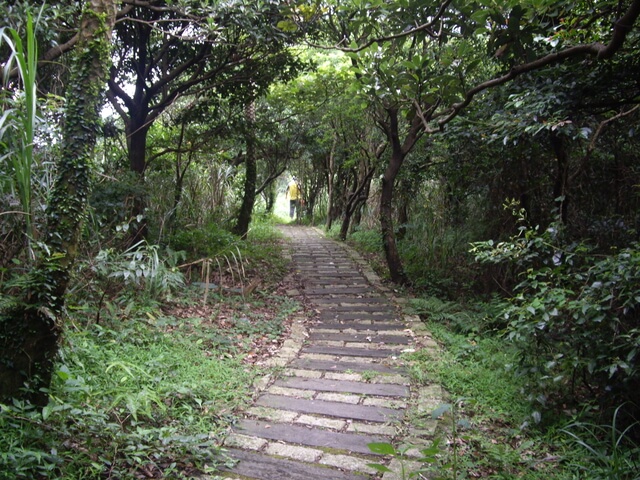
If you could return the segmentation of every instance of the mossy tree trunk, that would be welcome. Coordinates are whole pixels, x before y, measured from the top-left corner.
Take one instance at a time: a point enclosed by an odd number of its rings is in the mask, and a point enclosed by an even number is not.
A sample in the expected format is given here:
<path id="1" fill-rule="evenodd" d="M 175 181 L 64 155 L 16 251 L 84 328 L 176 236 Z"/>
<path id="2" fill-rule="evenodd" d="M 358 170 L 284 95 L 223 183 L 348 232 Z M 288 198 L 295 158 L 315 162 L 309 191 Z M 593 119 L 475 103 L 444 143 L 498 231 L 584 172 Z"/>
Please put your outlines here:
<path id="1" fill-rule="evenodd" d="M 94 149 L 101 102 L 101 94 L 110 60 L 111 33 L 115 22 L 116 0 L 87 0 L 80 22 L 78 43 L 73 53 L 70 78 L 66 96 L 66 111 L 63 129 L 63 149 L 57 164 L 58 174 L 47 210 L 47 246 L 33 274 L 23 304 L 9 312 L 2 312 L 0 322 L 0 398 L 22 397 L 38 405 L 46 405 L 49 396 L 41 389 L 49 387 L 62 329 L 62 312 L 71 269 L 78 253 L 81 228 L 91 187 Z"/>

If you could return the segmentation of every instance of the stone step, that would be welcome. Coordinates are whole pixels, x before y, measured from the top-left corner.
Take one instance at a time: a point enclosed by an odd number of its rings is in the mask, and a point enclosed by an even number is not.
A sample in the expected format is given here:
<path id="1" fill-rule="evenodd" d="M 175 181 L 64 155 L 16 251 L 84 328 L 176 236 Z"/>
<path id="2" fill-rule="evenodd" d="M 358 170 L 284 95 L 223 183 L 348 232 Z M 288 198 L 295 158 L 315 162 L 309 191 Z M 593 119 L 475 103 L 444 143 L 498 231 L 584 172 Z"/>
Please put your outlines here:
<path id="1" fill-rule="evenodd" d="M 322 340 L 352 342 L 378 344 L 389 344 L 406 345 L 410 343 L 410 337 L 401 335 L 372 335 L 360 334 L 338 333 L 328 333 L 310 332 L 308 339 L 309 341 Z"/>
<path id="2" fill-rule="evenodd" d="M 300 353 L 311 353 L 341 356 L 363 357 L 372 358 L 386 358 L 398 354 L 398 351 L 387 349 L 378 349 L 374 348 L 368 349 L 363 348 L 341 347 L 317 346 L 312 345 L 302 349 Z"/>
<path id="3" fill-rule="evenodd" d="M 403 329 L 404 325 L 397 323 L 368 323 L 371 321 L 363 321 L 359 322 L 347 321 L 336 323 L 329 321 L 316 321 L 310 329 L 311 333 L 315 329 L 330 329 L 339 331 L 348 330 L 360 330 L 383 331 L 390 331 Z"/>
<path id="4" fill-rule="evenodd" d="M 283 441 L 289 443 L 330 449 L 372 455 L 372 451 L 367 446 L 371 443 L 387 442 L 390 440 L 385 437 L 362 434 L 336 432 L 315 428 L 286 424 L 279 424 L 249 419 L 240 421 L 234 429 L 238 433 L 271 440 Z"/>
<path id="5" fill-rule="evenodd" d="M 285 377 L 274 382 L 274 385 L 290 388 L 306 389 L 308 390 L 332 392 L 343 392 L 377 396 L 403 397 L 404 398 L 409 397 L 410 391 L 407 386 L 394 384 L 375 384 L 360 382 L 341 380 L 318 379 L 294 377 Z"/>
<path id="6" fill-rule="evenodd" d="M 240 476 L 245 479 L 268 480 L 362 480 L 368 478 L 367 476 L 344 472 L 332 468 L 316 466 L 290 460 L 268 456 L 263 454 L 235 449 L 231 449 L 226 452 L 232 458 L 239 461 L 233 468 L 225 468 L 224 470 Z"/>
<path id="7" fill-rule="evenodd" d="M 333 320 L 337 321 L 346 320 L 371 320 L 375 321 L 390 320 L 396 320 L 399 316 L 389 313 L 360 312 L 338 313 L 323 311 L 319 317 L 322 320 Z"/>
<path id="8" fill-rule="evenodd" d="M 364 306 L 374 304 L 382 304 L 386 306 L 388 305 L 389 300 L 383 297 L 355 297 L 330 298 L 313 298 L 312 303 L 319 305 L 332 305 L 353 308 L 348 306 L 352 305 L 360 305 Z"/>
<path id="9" fill-rule="evenodd" d="M 298 358 L 293 360 L 289 365 L 292 368 L 310 370 L 318 370 L 336 372 L 346 372 L 350 371 L 355 372 L 362 372 L 371 371 L 381 373 L 395 374 L 402 373 L 402 370 L 396 367 L 390 367 L 385 365 L 374 363 L 361 363 L 336 361 L 305 359 Z"/>
<path id="10" fill-rule="evenodd" d="M 356 294 L 377 293 L 376 290 L 369 287 L 345 287 L 341 288 L 305 288 L 304 290 L 305 294 L 310 295 L 351 295 Z"/>
<path id="11" fill-rule="evenodd" d="M 323 314 L 329 314 L 334 312 L 338 313 L 342 313 L 373 312 L 392 314 L 396 312 L 395 308 L 386 304 L 381 305 L 368 305 L 340 306 L 331 306 L 323 308 Z M 318 299 L 313 300 L 317 303 Z"/>
<path id="12" fill-rule="evenodd" d="M 398 420 L 403 417 L 404 411 L 383 407 L 373 406 L 355 405 L 347 403 L 316 400 L 312 400 L 280 395 L 275 395 L 266 393 L 260 396 L 255 403 L 256 405 L 274 408 L 281 408 L 290 411 L 294 411 L 302 413 L 316 414 L 339 418 L 344 418 L 348 419 L 382 423 L 393 420 Z"/>

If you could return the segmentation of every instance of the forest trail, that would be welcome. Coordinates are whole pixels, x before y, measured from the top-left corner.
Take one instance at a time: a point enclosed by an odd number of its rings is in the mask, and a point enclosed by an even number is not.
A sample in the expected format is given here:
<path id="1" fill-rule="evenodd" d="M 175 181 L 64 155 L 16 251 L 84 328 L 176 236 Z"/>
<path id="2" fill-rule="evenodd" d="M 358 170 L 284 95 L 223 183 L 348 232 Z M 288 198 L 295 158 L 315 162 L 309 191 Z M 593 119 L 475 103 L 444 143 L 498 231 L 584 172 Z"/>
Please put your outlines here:
<path id="1" fill-rule="evenodd" d="M 303 296 L 317 314 L 311 319 L 300 317 L 294 318 L 291 334 L 270 364 L 282 369 L 262 381 L 254 402 L 226 439 L 224 448 L 238 463 L 224 475 L 229 478 L 276 480 L 339 480 L 381 478 L 367 463 L 386 464 L 394 473 L 386 472 L 383 480 L 401 478 L 399 460 L 372 453 L 367 444 L 379 442 L 394 444 L 430 445 L 436 426 L 429 413 L 444 402 L 442 389 L 437 385 L 413 386 L 401 354 L 419 347 L 438 349 L 418 318 L 402 314 L 401 302 L 380 280 L 362 258 L 345 245 L 326 238 L 313 227 L 283 226 L 281 230 L 289 241 L 289 254 L 293 260 L 295 289 L 287 293 L 293 296 Z M 418 468 L 418 462 L 405 462 L 405 468 Z"/>

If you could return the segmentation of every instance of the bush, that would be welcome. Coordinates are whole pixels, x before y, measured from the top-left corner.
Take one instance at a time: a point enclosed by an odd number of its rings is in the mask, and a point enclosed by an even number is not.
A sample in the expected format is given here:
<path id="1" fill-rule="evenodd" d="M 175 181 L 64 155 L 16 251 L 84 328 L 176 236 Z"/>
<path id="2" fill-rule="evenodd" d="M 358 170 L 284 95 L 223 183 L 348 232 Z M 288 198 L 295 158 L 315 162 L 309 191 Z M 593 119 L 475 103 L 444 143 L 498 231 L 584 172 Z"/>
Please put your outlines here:
<path id="1" fill-rule="evenodd" d="M 229 250 L 239 241 L 237 237 L 230 232 L 222 228 L 215 224 L 209 224 L 203 228 L 183 229 L 177 232 L 171 237 L 170 244 L 173 249 L 180 251 L 186 251 L 189 258 L 213 258 Z"/>
<path id="2" fill-rule="evenodd" d="M 634 399 L 640 386 L 640 372 L 638 366 L 638 352 L 640 348 L 639 308 L 640 304 L 640 254 L 637 243 L 609 254 L 597 253 L 594 247 L 584 243 L 564 242 L 561 225 L 555 224 L 543 231 L 538 228 L 521 227 L 519 234 L 507 241 L 495 244 L 491 241 L 475 243 L 472 250 L 478 261 L 488 263 L 507 262 L 518 267 L 524 279 L 516 288 L 515 295 L 503 313 L 504 318 L 508 323 L 506 337 L 522 351 L 519 371 L 530 378 L 529 395 L 543 406 L 552 399 L 559 405 L 573 399 L 582 402 L 593 396 L 602 406 L 611 410 L 618 405 Z"/>

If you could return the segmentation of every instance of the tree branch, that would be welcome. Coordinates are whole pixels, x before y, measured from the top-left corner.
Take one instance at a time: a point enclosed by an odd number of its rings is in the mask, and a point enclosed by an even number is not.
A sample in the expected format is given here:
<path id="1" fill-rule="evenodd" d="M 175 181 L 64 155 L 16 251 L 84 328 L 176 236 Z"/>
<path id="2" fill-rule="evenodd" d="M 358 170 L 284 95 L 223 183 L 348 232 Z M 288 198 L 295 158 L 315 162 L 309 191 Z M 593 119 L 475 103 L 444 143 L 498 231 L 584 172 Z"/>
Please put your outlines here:
<path id="1" fill-rule="evenodd" d="M 428 125 L 424 125 L 426 132 L 431 133 L 441 130 L 448 123 L 459 114 L 461 110 L 468 106 L 476 95 L 485 90 L 504 84 L 525 73 L 540 69 L 548 65 L 561 62 L 567 59 L 587 55 L 592 55 L 599 59 L 610 59 L 623 45 L 625 40 L 633 25 L 640 15 L 640 0 L 634 0 L 623 17 L 614 24 L 613 32 L 610 42 L 606 45 L 598 42 L 570 47 L 562 51 L 546 55 L 531 62 L 515 66 L 506 74 L 481 83 L 467 92 L 463 101 L 454 104 L 448 109 L 434 116 L 433 118 L 440 117 L 435 128 Z"/>

